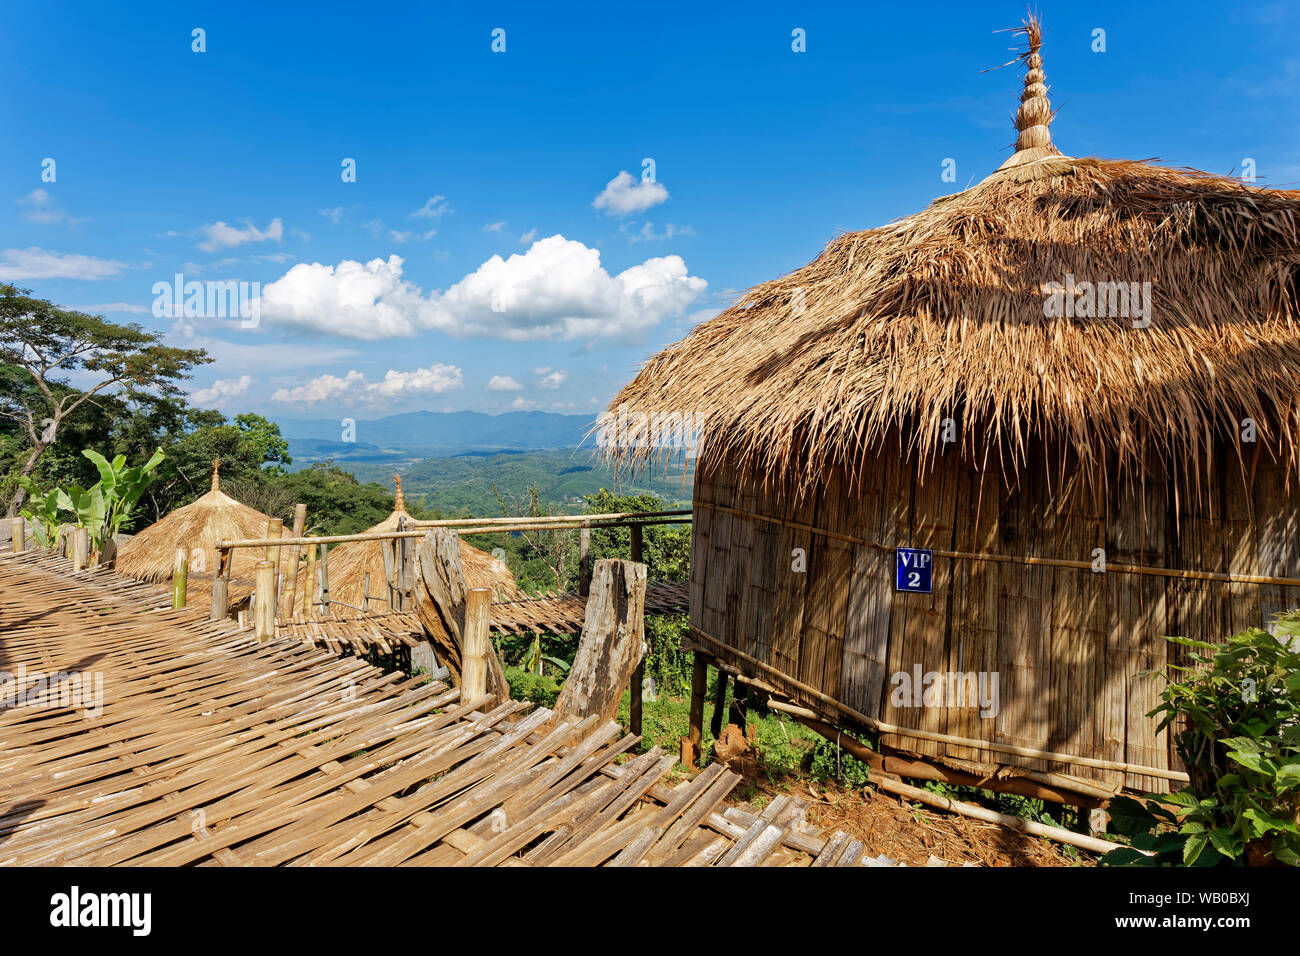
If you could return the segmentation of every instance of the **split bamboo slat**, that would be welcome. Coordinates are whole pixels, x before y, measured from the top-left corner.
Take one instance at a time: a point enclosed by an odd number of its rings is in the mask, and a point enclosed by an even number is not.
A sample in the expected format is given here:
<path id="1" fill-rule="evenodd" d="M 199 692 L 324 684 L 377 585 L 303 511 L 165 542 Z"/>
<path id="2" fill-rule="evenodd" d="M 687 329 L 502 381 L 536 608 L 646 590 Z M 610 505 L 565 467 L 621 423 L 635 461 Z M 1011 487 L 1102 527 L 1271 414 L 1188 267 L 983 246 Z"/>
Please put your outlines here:
<path id="1" fill-rule="evenodd" d="M 555 720 L 552 711 L 511 700 L 470 699 L 436 681 L 423 684 L 279 635 L 261 644 L 230 620 L 208 621 L 206 610 L 173 609 L 169 587 L 126 579 L 99 567 L 73 575 L 65 558 L 29 551 L 0 556 L 0 670 L 15 676 L 13 698 L 0 709 L 0 865 L 811 865 L 841 834 L 821 835 L 804 824 L 802 805 L 784 803 L 758 821 L 736 816 L 722 804 L 740 777 L 718 764 L 673 788 L 662 780 L 675 761 L 656 748 L 619 764 L 640 740 L 597 718 Z M 341 646 L 353 647 L 348 630 L 374 630 L 372 619 L 303 623 L 299 627 L 334 627 Z M 73 697 L 70 690 L 87 685 L 101 689 L 97 699 Z"/>

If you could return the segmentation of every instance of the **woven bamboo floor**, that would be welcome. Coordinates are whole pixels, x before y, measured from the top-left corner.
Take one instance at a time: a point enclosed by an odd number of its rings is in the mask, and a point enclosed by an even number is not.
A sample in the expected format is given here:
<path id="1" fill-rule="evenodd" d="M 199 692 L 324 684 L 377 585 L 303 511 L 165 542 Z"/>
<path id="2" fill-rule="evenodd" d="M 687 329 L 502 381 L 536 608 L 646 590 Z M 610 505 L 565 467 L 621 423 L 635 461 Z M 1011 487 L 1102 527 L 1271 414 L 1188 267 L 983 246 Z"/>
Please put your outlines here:
<path id="1" fill-rule="evenodd" d="M 305 621 L 280 622 L 280 634 L 336 652 L 349 648 L 360 655 L 374 648 L 386 654 L 400 647 L 413 647 L 423 639 L 423 627 L 413 613 L 385 611 L 364 614 L 342 609 L 329 618 Z M 584 621 L 586 602 L 582 597 L 563 591 L 539 597 L 492 603 L 490 628 L 494 635 L 548 633 L 580 635 Z M 689 585 L 684 582 L 650 582 L 647 587 L 645 614 L 685 613 L 688 609 Z"/>
<path id="2" fill-rule="evenodd" d="M 861 844 L 838 832 L 825 837 L 805 825 L 803 804 L 782 796 L 756 816 L 722 804 L 740 778 L 718 763 L 672 788 L 662 780 L 675 761 L 656 748 L 635 756 L 636 738 L 593 720 L 553 725 L 549 711 L 518 702 L 461 701 L 457 690 L 383 674 L 363 661 L 283 638 L 260 644 L 228 622 L 211 623 L 197 610 L 171 611 L 165 589 L 96 571 L 73 575 L 63 560 L 31 554 L 0 556 L 0 672 L 102 675 L 102 713 L 87 715 L 88 700 L 11 700 L 0 713 L 0 865 L 852 865 L 867 862 Z"/>

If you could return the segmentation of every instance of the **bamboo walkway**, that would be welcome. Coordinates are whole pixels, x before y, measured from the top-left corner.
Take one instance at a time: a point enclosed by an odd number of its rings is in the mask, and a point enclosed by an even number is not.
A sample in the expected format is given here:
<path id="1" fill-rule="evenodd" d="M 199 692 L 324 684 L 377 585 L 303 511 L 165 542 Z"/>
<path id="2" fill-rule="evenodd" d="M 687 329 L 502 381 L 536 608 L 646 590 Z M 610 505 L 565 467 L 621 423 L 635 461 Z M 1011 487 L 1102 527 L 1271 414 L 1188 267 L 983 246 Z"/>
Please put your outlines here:
<path id="1" fill-rule="evenodd" d="M 740 778 L 718 763 L 672 788 L 662 780 L 675 761 L 656 748 L 638 756 L 616 723 L 550 724 L 551 712 L 514 701 L 460 700 L 458 691 L 436 682 L 421 684 L 300 642 L 282 639 L 260 644 L 228 622 L 211 623 L 197 610 L 171 610 L 166 590 L 95 570 L 72 575 L 65 561 L 41 554 L 0 556 L 0 672 L 6 694 L 0 707 L 0 865 L 870 865 L 860 844 L 839 833 L 824 837 L 804 824 L 804 805 L 782 796 L 756 816 L 722 804 Z M 102 708 L 78 690 L 100 687 Z"/>
<path id="2" fill-rule="evenodd" d="M 352 612 L 346 609 L 327 619 L 282 621 L 277 624 L 278 633 L 337 653 L 348 648 L 361 655 L 372 649 L 388 654 L 401 647 L 413 647 L 423 639 L 423 628 L 415 613 L 386 611 L 367 613 Z M 542 596 L 492 603 L 490 628 L 493 635 L 556 634 L 581 634 L 587 602 L 581 597 L 564 591 Z M 685 613 L 688 609 L 689 585 L 684 582 L 650 582 L 647 587 L 645 614 Z"/>

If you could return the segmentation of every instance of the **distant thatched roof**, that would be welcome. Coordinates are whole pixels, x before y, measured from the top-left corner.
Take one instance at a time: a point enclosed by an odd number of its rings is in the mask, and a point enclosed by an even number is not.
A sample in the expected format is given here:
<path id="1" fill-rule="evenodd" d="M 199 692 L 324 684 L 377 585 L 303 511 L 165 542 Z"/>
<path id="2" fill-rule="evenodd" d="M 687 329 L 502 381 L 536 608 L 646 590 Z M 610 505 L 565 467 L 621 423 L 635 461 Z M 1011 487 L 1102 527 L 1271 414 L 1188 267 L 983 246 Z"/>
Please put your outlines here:
<path id="1" fill-rule="evenodd" d="M 1148 163 L 1062 156 L 1052 144 L 1037 24 L 1029 23 L 1026 86 L 1017 118 L 1018 152 L 985 180 L 888 226 L 840 235 L 808 266 L 745 292 L 729 309 L 652 358 L 611 403 L 611 413 L 692 414 L 700 425 L 704 464 L 728 458 L 771 479 L 791 478 L 807 487 L 830 465 L 855 468 L 893 434 L 928 461 L 943 449 L 943 419 L 955 419 L 960 450 L 1015 474 L 1044 441 L 1072 449 L 1085 472 L 1107 461 L 1128 470 L 1145 456 L 1191 468 L 1203 462 L 1211 440 L 1235 440 L 1244 417 L 1254 418 L 1261 436 L 1294 470 L 1300 393 L 1300 192 L 1258 188 L 1231 178 Z M 1091 283 L 1150 283 L 1150 327 L 1139 327 L 1103 294 L 1109 315 L 1048 314 L 1067 300 L 1084 312 Z M 618 448 L 622 461 L 643 462 L 660 452 L 657 448 Z"/>
<path id="2" fill-rule="evenodd" d="M 218 554 L 215 546 L 218 541 L 266 537 L 270 518 L 226 495 L 219 489 L 218 464 L 213 470 L 210 491 L 190 504 L 177 509 L 132 537 L 118 549 L 115 568 L 119 572 L 144 581 L 159 582 L 171 579 L 177 544 L 184 544 L 190 552 L 190 590 L 208 588 L 217 566 Z M 256 563 L 264 558 L 262 549 L 234 549 L 232 560 L 232 600 L 243 590 L 251 588 Z"/>
<path id="3" fill-rule="evenodd" d="M 360 541 L 341 544 L 328 552 L 328 577 L 331 600 L 357 608 L 363 607 L 365 578 L 369 573 L 370 583 L 369 596 L 387 598 L 387 593 L 383 546 L 382 541 Z M 469 587 L 492 589 L 494 599 L 508 599 L 516 596 L 516 582 L 507 568 L 491 555 L 472 546 L 462 539 L 460 545 L 464 573 Z M 395 506 L 390 516 L 364 533 L 396 530 L 400 517 L 411 518 L 405 510 L 400 478 L 397 479 Z M 339 614 L 346 615 L 348 610 L 335 608 Z M 375 609 L 382 609 L 383 605 L 371 605 Z"/>

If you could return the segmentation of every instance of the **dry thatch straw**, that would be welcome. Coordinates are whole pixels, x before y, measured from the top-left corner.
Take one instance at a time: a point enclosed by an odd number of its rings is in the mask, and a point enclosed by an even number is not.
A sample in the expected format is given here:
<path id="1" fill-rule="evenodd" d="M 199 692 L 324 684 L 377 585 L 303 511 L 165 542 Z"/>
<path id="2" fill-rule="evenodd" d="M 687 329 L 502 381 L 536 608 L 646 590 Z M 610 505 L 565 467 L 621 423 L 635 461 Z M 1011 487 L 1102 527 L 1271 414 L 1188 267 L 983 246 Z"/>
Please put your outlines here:
<path id="1" fill-rule="evenodd" d="M 1263 445 L 1295 472 L 1300 403 L 1300 282 L 1300 191 L 1261 189 L 1232 178 L 1145 162 L 1062 156 L 1052 144 L 1037 22 L 1029 22 L 1026 87 L 1017 119 L 1019 149 L 1001 168 L 970 189 L 936 199 L 923 211 L 885 226 L 838 236 L 809 266 L 749 289 L 727 310 L 652 358 L 610 404 L 650 416 L 692 412 L 701 424 L 700 464 L 704 469 L 733 456 L 741 469 L 808 489 L 828 469 L 844 467 L 854 477 L 862 461 L 880 454 L 891 429 L 928 463 L 943 450 L 943 421 L 956 421 L 960 453 L 978 462 L 998 461 L 1010 481 L 1044 448 L 1068 449 L 1083 479 L 1098 486 L 1158 464 L 1193 475 L 1209 465 L 1211 443 L 1228 442 L 1244 458 L 1239 438 L 1243 418 L 1254 419 Z M 1066 284 L 1081 283 L 1150 283 L 1150 327 L 1135 328 L 1131 316 L 1045 315 L 1048 284 Z M 645 446 L 614 449 L 619 462 L 639 466 L 663 453 Z"/>
<path id="2" fill-rule="evenodd" d="M 189 593 L 192 602 L 197 592 L 210 594 L 211 580 L 218 566 L 218 553 L 215 546 L 218 541 L 265 537 L 270 517 L 222 493 L 219 486 L 219 460 L 214 464 L 210 491 L 192 503 L 177 509 L 132 537 L 119 548 L 116 560 L 116 571 L 141 580 L 155 582 L 170 580 L 177 546 L 181 544 L 190 550 Z M 264 556 L 263 549 L 234 549 L 230 598 L 233 602 L 252 589 L 256 565 Z"/>
<path id="3" fill-rule="evenodd" d="M 352 609 L 364 607 L 366 574 L 370 577 L 369 596 L 388 599 L 383 541 L 359 541 L 340 544 L 328 552 L 328 578 L 331 600 L 351 607 L 332 607 L 335 613 L 346 617 Z M 516 582 L 507 568 L 491 555 L 472 546 L 462 539 L 460 545 L 464 573 L 469 587 L 491 589 L 495 600 L 505 600 L 517 596 Z M 395 476 L 396 488 L 394 511 L 383 521 L 362 533 L 394 531 L 402 517 L 412 520 L 405 508 L 400 476 Z M 388 609 L 384 603 L 373 603 L 370 609 L 379 611 Z M 303 593 L 301 578 L 298 592 Z"/>

